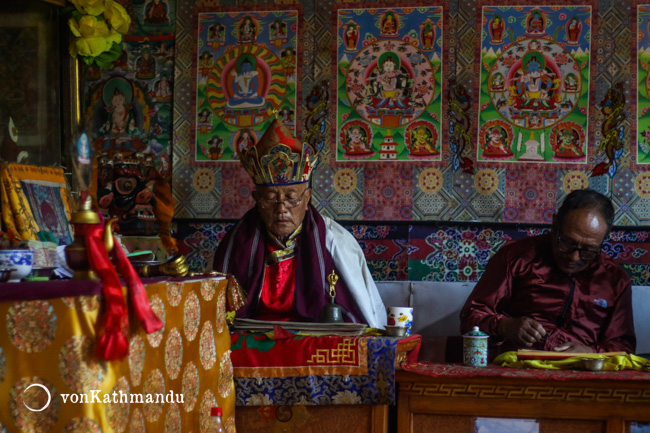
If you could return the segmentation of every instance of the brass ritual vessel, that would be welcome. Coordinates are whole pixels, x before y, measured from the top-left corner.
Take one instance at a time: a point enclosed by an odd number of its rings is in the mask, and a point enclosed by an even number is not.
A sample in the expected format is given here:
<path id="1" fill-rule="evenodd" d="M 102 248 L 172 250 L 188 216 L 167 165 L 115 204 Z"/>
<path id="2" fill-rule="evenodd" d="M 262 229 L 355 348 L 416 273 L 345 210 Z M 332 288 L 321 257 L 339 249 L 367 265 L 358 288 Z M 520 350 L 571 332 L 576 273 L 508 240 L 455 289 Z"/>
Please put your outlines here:
<path id="1" fill-rule="evenodd" d="M 89 197 L 82 205 L 80 210 L 73 213 L 70 221 L 74 229 L 74 241 L 65 247 L 65 257 L 69 268 L 73 270 L 73 280 L 88 281 L 100 280 L 90 266 L 86 244 L 85 236 L 79 233 L 79 227 L 83 224 L 99 224 L 100 220 L 98 214 L 91 209 L 91 200 Z M 104 245 L 109 253 L 114 246 L 114 242 L 112 234 L 112 225 L 117 219 L 115 218 L 108 221 L 104 228 Z"/>

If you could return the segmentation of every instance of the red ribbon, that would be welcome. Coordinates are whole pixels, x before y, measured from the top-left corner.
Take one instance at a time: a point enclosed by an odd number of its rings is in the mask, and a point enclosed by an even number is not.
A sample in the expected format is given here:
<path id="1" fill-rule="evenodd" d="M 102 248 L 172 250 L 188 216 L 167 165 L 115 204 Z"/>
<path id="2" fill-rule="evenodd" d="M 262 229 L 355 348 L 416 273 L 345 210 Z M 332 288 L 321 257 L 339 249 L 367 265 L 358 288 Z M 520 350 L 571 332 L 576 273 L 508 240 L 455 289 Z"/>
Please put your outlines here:
<path id="1" fill-rule="evenodd" d="M 103 240 L 104 227 L 100 224 L 75 224 L 75 234 L 85 237 L 89 263 L 91 268 L 98 276 L 102 282 L 102 287 L 106 308 L 106 321 L 104 334 L 97 340 L 96 355 L 107 360 L 116 360 L 124 358 L 129 352 L 127 333 L 128 319 L 127 307 L 122 291 L 121 283 L 116 270 L 108 255 Z M 147 333 L 155 332 L 163 327 L 163 323 L 152 311 L 143 285 L 119 244 L 116 241 L 112 253 L 115 264 L 126 281 L 134 307 L 142 325 Z"/>

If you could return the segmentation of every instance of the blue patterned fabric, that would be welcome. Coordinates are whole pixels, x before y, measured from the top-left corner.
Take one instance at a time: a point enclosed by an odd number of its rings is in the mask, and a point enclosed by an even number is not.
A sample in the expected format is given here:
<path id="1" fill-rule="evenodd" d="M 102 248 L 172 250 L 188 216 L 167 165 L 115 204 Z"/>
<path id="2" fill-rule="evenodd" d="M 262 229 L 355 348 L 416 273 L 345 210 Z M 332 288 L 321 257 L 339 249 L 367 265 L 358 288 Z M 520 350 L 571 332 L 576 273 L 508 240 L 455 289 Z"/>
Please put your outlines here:
<path id="1" fill-rule="evenodd" d="M 366 404 L 374 405 L 395 404 L 396 400 L 395 385 L 395 359 L 398 339 L 387 337 L 373 337 L 362 340 L 367 342 L 368 374 L 359 376 L 351 375 L 321 375 L 279 378 L 275 377 L 259 378 L 235 378 L 236 406 L 289 405 L 303 405 Z"/>

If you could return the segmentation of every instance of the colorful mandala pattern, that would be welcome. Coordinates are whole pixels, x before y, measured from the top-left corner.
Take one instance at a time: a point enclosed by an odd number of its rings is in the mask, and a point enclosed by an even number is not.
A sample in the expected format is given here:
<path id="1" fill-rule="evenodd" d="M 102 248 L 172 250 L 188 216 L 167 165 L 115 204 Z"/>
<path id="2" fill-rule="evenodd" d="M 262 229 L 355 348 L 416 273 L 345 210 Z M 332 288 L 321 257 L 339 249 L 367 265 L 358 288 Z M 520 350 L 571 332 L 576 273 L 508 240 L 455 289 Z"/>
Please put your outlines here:
<path id="1" fill-rule="evenodd" d="M 175 402 L 171 402 L 168 406 L 166 410 L 165 423 L 165 433 L 181 433 L 181 414 L 179 406 Z"/>
<path id="2" fill-rule="evenodd" d="M 227 328 L 226 317 L 226 292 L 225 290 L 218 293 L 217 306 L 217 314 L 216 321 L 217 331 L 219 334 L 222 333 L 225 328 Z"/>
<path id="3" fill-rule="evenodd" d="M 213 170 L 209 169 L 199 169 L 194 173 L 193 180 L 193 186 L 196 191 L 204 193 L 210 192 L 214 188 L 216 180 Z"/>
<path id="4" fill-rule="evenodd" d="M 231 350 L 227 350 L 222 356 L 220 362 L 220 372 L 218 388 L 219 395 L 224 398 L 226 398 L 231 394 L 233 385 L 233 367 L 231 359 Z"/>
<path id="5" fill-rule="evenodd" d="M 98 296 L 80 296 L 76 297 L 66 297 L 62 298 L 63 301 L 68 307 L 73 308 L 79 311 L 88 312 L 97 310 L 99 307 L 99 303 Z"/>
<path id="6" fill-rule="evenodd" d="M 184 330 L 185 336 L 188 341 L 193 341 L 196 337 L 200 323 L 200 312 L 201 314 L 200 303 L 198 297 L 194 291 L 191 291 L 185 299 L 184 314 Z"/>
<path id="7" fill-rule="evenodd" d="M 182 298 L 182 294 L 184 286 L 184 282 L 167 282 L 167 297 L 170 305 L 174 307 L 178 306 L 180 303 Z"/>
<path id="8" fill-rule="evenodd" d="M 194 362 L 191 361 L 186 364 L 183 374 L 182 381 L 182 391 L 184 398 L 184 402 L 183 407 L 186 412 L 192 411 L 198 399 L 199 391 L 199 377 L 198 370 Z"/>
<path id="9" fill-rule="evenodd" d="M 353 192 L 356 188 L 358 182 L 356 173 L 352 169 L 344 168 L 337 171 L 334 176 L 334 186 L 337 191 L 342 194 L 349 194 Z"/>
<path id="10" fill-rule="evenodd" d="M 128 361 L 132 384 L 138 387 L 141 383 L 145 357 L 145 345 L 142 336 L 136 335 L 131 338 L 129 345 L 129 354 Z"/>
<path id="11" fill-rule="evenodd" d="M 644 198 L 650 198 L 650 173 L 645 172 L 638 174 L 635 180 L 635 190 L 638 195 Z"/>
<path id="12" fill-rule="evenodd" d="M 56 333 L 57 327 L 57 318 L 51 305 L 46 301 L 16 302 L 9 310 L 7 314 L 7 332 L 10 339 L 16 348 L 24 352 L 32 353 L 42 351 L 50 345 Z"/>
<path id="13" fill-rule="evenodd" d="M 490 169 L 484 169 L 477 172 L 474 180 L 474 184 L 476 189 L 479 194 L 486 195 L 494 193 L 498 189 L 499 183 L 498 174 L 494 170 Z"/>
<path id="14" fill-rule="evenodd" d="M 164 303 L 160 297 L 154 294 L 150 299 L 151 308 L 157 317 L 161 319 L 163 323 L 163 327 L 159 330 L 151 334 L 147 334 L 147 338 L 151 346 L 155 348 L 159 346 L 162 341 L 165 328 L 164 324 L 166 324 L 166 315 Z"/>
<path id="15" fill-rule="evenodd" d="M 570 171 L 565 175 L 563 183 L 563 189 L 567 194 L 575 190 L 588 188 L 590 183 L 586 174 L 580 171 Z"/>
<path id="16" fill-rule="evenodd" d="M 53 385 L 44 379 L 37 377 L 26 377 L 17 381 L 11 389 L 9 397 L 9 411 L 16 427 L 22 431 L 33 433 L 49 431 L 58 419 L 60 411 L 60 397 Z M 49 392 L 50 396 L 39 386 L 45 386 Z M 51 398 L 48 406 L 48 398 Z M 27 407 L 34 409 L 30 411 Z"/>
<path id="17" fill-rule="evenodd" d="M 205 432 L 209 426 L 211 415 L 211 408 L 217 406 L 217 401 L 211 390 L 208 389 L 203 395 L 200 405 L 199 412 L 199 418 L 200 428 L 201 432 Z"/>
<path id="18" fill-rule="evenodd" d="M 83 335 L 78 335 L 70 338 L 66 342 L 60 349 L 58 365 L 61 376 L 68 387 L 77 393 L 84 393 L 100 387 L 106 375 L 106 363 L 95 356 L 93 352 L 95 346 L 93 341 L 89 338 Z"/>
<path id="19" fill-rule="evenodd" d="M 145 381 L 143 389 L 143 393 L 145 396 L 150 395 L 154 396 L 157 394 L 165 394 L 165 386 L 163 374 L 158 368 L 149 374 Z M 154 397 L 153 402 L 149 402 L 145 401 L 143 408 L 143 411 L 146 421 L 150 422 L 154 422 L 158 420 L 163 411 L 164 401 L 156 402 L 156 398 Z"/>
<path id="20" fill-rule="evenodd" d="M 216 291 L 217 283 L 217 281 L 210 279 L 209 280 L 205 280 L 201 281 L 201 293 L 205 301 L 211 301 Z"/>
<path id="21" fill-rule="evenodd" d="M 105 405 L 106 416 L 112 428 L 119 433 L 124 432 L 128 424 L 128 421 L 130 409 L 130 402 L 111 401 Z M 126 394 L 130 394 L 130 387 L 127 379 L 123 376 L 118 379 L 110 394 L 115 393 L 120 396 L 120 392 Z"/>
<path id="22" fill-rule="evenodd" d="M 95 421 L 91 419 L 83 417 L 85 418 L 74 418 L 65 426 L 64 433 L 101 433 L 102 430 L 99 424 Z"/>
<path id="23" fill-rule="evenodd" d="M 216 361 L 216 349 L 212 324 L 208 321 L 205 321 L 202 328 L 200 339 L 200 357 L 202 365 L 205 370 L 210 370 Z"/>
<path id="24" fill-rule="evenodd" d="M 145 421 L 144 416 L 140 408 L 134 409 L 129 428 L 129 433 L 146 433 L 145 425 Z"/>
<path id="25" fill-rule="evenodd" d="M 439 169 L 434 168 L 430 168 L 422 171 L 420 174 L 418 182 L 420 187 L 425 193 L 430 194 L 434 194 L 440 191 L 443 185 L 443 179 L 442 174 Z"/>
<path id="26" fill-rule="evenodd" d="M 179 375 L 182 363 L 183 353 L 182 337 L 177 328 L 172 328 L 169 333 L 165 346 L 165 366 L 170 379 L 176 379 Z"/>

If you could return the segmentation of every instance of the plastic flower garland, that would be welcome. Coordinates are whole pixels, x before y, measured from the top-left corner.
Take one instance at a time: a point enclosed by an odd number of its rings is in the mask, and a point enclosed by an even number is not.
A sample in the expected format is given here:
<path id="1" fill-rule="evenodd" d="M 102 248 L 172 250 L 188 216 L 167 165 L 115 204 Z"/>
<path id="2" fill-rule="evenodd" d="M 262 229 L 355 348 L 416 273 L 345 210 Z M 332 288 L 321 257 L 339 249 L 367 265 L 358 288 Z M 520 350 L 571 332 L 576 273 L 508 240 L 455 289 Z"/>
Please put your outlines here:
<path id="1" fill-rule="evenodd" d="M 122 36 L 128 32 L 131 23 L 131 19 L 125 9 L 119 4 L 113 0 L 69 0 L 75 7 L 70 9 L 71 15 L 68 24 L 74 37 L 69 48 L 70 55 L 74 57 L 78 55 L 82 56 L 85 63 L 89 65 L 94 64 L 101 68 L 111 68 L 113 62 L 121 55 L 122 49 L 121 44 Z"/>

